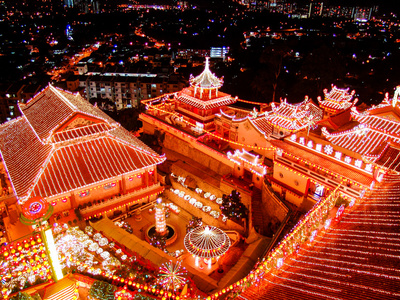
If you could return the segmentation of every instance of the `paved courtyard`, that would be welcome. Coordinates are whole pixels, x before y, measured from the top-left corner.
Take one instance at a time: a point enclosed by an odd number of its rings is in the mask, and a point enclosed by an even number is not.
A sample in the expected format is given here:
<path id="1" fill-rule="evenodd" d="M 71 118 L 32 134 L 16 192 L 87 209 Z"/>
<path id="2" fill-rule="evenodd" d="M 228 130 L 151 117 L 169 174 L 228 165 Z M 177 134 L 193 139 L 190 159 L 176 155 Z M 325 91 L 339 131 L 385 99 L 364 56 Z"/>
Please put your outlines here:
<path id="1" fill-rule="evenodd" d="M 179 215 L 171 211 L 169 217 L 166 218 L 167 225 L 171 225 L 175 230 L 177 235 L 176 241 L 166 247 L 169 252 L 173 252 L 183 250 L 183 254 L 178 258 L 186 263 L 201 272 L 212 277 L 213 279 L 218 280 L 229 270 L 231 266 L 228 266 L 220 261 L 214 264 L 209 269 L 207 264 L 201 259 L 198 267 L 195 266 L 195 259 L 186 250 L 184 244 L 184 238 L 186 234 L 186 226 L 192 218 L 192 214 L 180 208 Z M 145 235 L 148 229 L 155 224 L 155 216 L 154 211 L 150 212 L 148 207 L 142 210 L 139 218 L 134 215 L 124 220 L 132 226 L 133 234 L 145 241 Z M 234 242 L 232 239 L 231 244 Z"/>

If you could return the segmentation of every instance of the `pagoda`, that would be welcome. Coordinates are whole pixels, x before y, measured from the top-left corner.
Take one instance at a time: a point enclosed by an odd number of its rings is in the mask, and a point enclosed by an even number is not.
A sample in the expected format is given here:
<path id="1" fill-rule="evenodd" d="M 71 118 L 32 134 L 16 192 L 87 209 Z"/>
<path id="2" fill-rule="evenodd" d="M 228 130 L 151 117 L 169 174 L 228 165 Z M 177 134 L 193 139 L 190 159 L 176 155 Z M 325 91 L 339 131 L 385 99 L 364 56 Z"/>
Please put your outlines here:
<path id="1" fill-rule="evenodd" d="M 228 105 L 235 103 L 237 100 L 230 95 L 219 91 L 223 84 L 223 78 L 218 78 L 209 70 L 209 59 L 207 56 L 204 69 L 202 73 L 196 77 L 190 76 L 189 80 L 190 86 L 177 93 L 175 97 L 176 103 L 175 111 L 188 123 L 192 124 L 198 131 L 202 131 L 202 129 L 211 130 L 215 127 L 214 122 L 215 114 Z"/>
<path id="2" fill-rule="evenodd" d="M 356 104 L 358 100 L 357 98 L 353 99 L 355 92 L 354 90 L 349 93 L 349 88 L 344 89 L 340 89 L 336 87 L 333 83 L 329 92 L 327 88 L 323 90 L 325 98 L 321 101 L 321 97 L 318 97 L 318 101 L 320 106 L 324 111 L 324 117 L 329 117 L 343 112 L 351 108 Z"/>

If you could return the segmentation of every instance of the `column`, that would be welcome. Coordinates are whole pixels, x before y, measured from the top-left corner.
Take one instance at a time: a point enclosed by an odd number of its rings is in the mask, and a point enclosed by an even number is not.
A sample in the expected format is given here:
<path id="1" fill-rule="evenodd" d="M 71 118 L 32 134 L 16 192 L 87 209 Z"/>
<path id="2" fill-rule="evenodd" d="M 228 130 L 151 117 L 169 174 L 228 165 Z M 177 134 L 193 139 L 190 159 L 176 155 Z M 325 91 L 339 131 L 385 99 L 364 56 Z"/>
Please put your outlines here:
<path id="1" fill-rule="evenodd" d="M 120 182 L 120 193 L 121 195 L 125 195 L 126 193 L 126 179 L 125 175 L 122 175 Z"/>

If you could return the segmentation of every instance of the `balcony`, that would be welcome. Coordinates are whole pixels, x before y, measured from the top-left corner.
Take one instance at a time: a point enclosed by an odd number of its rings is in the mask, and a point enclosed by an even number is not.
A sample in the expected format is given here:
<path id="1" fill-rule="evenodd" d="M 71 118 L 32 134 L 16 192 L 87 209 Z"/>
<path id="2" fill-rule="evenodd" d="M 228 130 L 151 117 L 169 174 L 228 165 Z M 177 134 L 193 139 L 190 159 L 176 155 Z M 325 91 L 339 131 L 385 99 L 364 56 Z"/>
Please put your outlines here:
<path id="1" fill-rule="evenodd" d="M 103 211 L 107 209 L 108 208 L 109 209 L 117 204 L 125 205 L 128 201 L 125 200 L 129 200 L 133 198 L 140 198 L 140 196 L 143 196 L 157 190 L 161 187 L 160 183 L 159 182 L 150 186 L 138 189 L 136 189 L 129 193 L 124 195 L 119 196 L 115 196 L 99 204 L 95 204 L 89 207 L 80 210 L 81 214 L 84 215 L 91 215 L 96 211 Z"/>

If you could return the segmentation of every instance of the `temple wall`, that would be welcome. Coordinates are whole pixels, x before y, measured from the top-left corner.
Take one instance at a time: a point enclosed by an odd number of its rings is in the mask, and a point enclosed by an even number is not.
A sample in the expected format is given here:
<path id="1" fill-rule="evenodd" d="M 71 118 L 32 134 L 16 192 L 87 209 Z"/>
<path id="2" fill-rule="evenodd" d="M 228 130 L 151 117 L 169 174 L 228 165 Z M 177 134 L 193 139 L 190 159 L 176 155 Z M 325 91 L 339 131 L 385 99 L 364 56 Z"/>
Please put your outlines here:
<path id="1" fill-rule="evenodd" d="M 298 208 L 302 204 L 304 197 L 302 196 L 296 195 L 288 191 L 286 191 L 285 198 L 285 200 L 297 206 Z M 282 195 L 282 187 L 279 185 L 273 182 L 272 185 L 273 190 L 277 193 L 277 194 Z"/>
<path id="2" fill-rule="evenodd" d="M 237 142 L 243 144 L 259 147 L 266 148 L 270 148 L 271 146 L 270 142 L 266 140 L 265 136 L 253 127 L 247 119 L 243 122 L 237 122 L 238 130 L 237 128 L 238 133 L 238 137 Z M 258 149 L 256 148 L 252 149 L 248 148 L 248 149 L 244 148 L 249 151 L 251 150 L 255 152 L 272 160 L 274 152 L 273 150 L 268 151 L 264 149 Z M 244 146 L 236 146 L 236 148 L 241 150 Z"/>
<path id="3" fill-rule="evenodd" d="M 273 174 L 273 178 L 280 182 L 281 182 L 297 191 L 301 194 L 306 194 L 306 191 L 308 178 L 295 173 L 291 170 L 287 170 L 283 167 L 278 164 L 274 164 Z"/>
<path id="4" fill-rule="evenodd" d="M 266 183 L 264 183 L 262 189 L 262 206 L 261 208 L 264 216 L 267 216 L 267 220 L 273 217 L 275 217 L 281 222 L 283 221 L 287 214 L 289 210 L 272 191 L 272 187 L 271 189 Z"/>
<path id="5" fill-rule="evenodd" d="M 137 174 L 127 177 L 129 176 L 127 176 L 125 181 L 126 183 L 126 188 L 127 190 L 132 189 L 138 187 L 144 186 L 145 178 L 145 173 L 141 173 L 143 174 Z M 130 181 L 129 177 L 132 179 Z M 139 176 L 141 177 L 138 177 Z"/>
<path id="6" fill-rule="evenodd" d="M 97 200 L 101 200 L 107 198 L 108 198 L 119 193 L 120 189 L 119 185 L 119 181 L 114 179 L 114 180 L 109 182 L 100 184 L 97 186 L 92 187 L 85 189 L 81 191 L 74 192 L 76 202 L 78 205 L 81 204 L 86 203 L 90 201 Z M 111 187 L 107 189 L 105 189 L 103 185 L 110 183 L 116 183 L 114 187 Z M 81 194 L 80 193 L 88 190 L 89 194 L 88 195 L 83 197 L 79 195 Z"/>
<path id="7" fill-rule="evenodd" d="M 219 153 L 210 149 L 207 147 L 195 142 L 197 144 L 194 145 L 173 135 L 166 133 L 163 145 L 167 148 L 186 156 L 219 174 L 222 175 L 228 174 L 232 172 L 233 164 L 225 157 Z"/>

